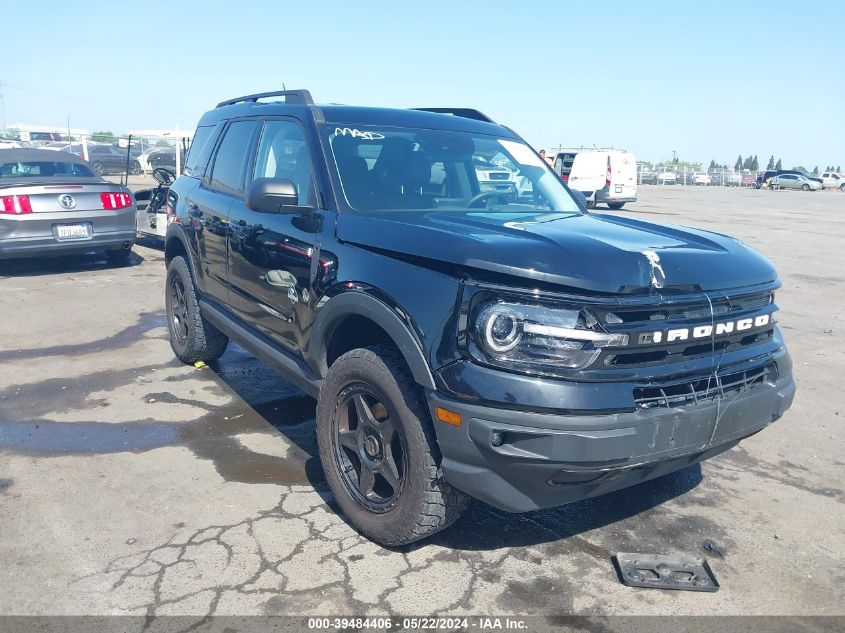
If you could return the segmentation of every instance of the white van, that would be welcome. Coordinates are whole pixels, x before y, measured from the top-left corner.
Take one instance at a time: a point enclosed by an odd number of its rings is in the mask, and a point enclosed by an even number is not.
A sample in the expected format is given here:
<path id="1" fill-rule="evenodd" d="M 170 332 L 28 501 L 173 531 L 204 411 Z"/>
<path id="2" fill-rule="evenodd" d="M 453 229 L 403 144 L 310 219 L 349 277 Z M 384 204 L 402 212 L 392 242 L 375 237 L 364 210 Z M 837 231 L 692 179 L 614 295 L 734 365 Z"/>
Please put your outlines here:
<path id="1" fill-rule="evenodd" d="M 636 201 L 637 185 L 637 174 L 636 159 L 633 154 L 624 150 L 608 149 L 586 149 L 576 152 L 567 181 L 569 187 L 584 194 L 589 209 L 600 203 L 605 203 L 610 209 L 619 210 L 627 203 Z"/>

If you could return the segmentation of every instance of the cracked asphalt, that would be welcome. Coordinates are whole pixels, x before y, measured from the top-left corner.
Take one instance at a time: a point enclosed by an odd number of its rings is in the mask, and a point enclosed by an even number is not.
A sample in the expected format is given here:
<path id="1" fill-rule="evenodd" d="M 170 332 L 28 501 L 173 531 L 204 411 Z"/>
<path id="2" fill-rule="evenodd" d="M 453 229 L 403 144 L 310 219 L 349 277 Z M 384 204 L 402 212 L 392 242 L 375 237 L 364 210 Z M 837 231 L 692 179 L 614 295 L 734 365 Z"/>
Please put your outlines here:
<path id="1" fill-rule="evenodd" d="M 795 363 L 798 392 L 794 406 L 781 421 L 717 458 L 666 477 L 599 498 L 526 515 L 508 515 L 476 502 L 456 525 L 423 543 L 391 551 L 364 540 L 336 514 L 319 465 L 314 436 L 314 402 L 233 344 L 219 362 L 200 370 L 177 362 L 169 348 L 163 310 L 164 256 L 157 245 L 143 241 L 129 265 L 114 268 L 95 255 L 52 260 L 0 262 L 0 615 L 111 614 L 161 615 L 350 614 L 677 614 L 845 615 L 845 486 L 844 306 L 845 288 L 845 194 L 643 186 L 640 201 L 623 213 L 656 221 L 690 225 L 735 235 L 773 259 L 783 279 L 779 318 Z M 619 584 L 610 558 L 617 551 L 706 555 L 722 587 L 717 594 L 632 589 Z"/>

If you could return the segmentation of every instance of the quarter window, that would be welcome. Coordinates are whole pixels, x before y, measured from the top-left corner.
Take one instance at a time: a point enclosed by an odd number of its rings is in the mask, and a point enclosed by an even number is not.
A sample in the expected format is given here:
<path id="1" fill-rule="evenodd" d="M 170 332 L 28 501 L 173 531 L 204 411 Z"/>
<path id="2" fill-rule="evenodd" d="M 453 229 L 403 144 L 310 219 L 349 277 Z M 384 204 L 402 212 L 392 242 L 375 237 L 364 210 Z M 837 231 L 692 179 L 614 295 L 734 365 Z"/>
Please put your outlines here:
<path id="1" fill-rule="evenodd" d="M 253 133 L 257 125 L 256 121 L 250 120 L 248 121 L 236 121 L 228 127 L 215 159 L 210 182 L 211 187 L 221 192 L 239 196 L 243 194 L 245 167 L 248 161 L 248 152 Z"/>
<path id="2" fill-rule="evenodd" d="M 203 150 L 208 141 L 214 128 L 213 126 L 206 126 L 202 127 L 198 127 L 192 140 L 188 154 L 185 163 L 185 171 L 188 175 L 201 176 L 202 169 L 200 168 L 205 164 L 200 160 L 202 155 L 208 156 Z"/>

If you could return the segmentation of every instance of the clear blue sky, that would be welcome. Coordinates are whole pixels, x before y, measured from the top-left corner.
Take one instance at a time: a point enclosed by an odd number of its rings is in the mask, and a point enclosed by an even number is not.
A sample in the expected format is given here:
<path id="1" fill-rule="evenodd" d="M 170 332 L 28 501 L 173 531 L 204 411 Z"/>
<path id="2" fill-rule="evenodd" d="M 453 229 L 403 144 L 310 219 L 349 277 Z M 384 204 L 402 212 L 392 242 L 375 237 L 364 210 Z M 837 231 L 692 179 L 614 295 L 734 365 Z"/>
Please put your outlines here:
<path id="1" fill-rule="evenodd" d="M 738 154 L 757 154 L 763 165 L 772 153 L 788 166 L 845 164 L 845 61 L 843 53 L 843 8 L 840 2 L 683 2 L 619 1 L 563 2 L 353 1 L 317 0 L 310 2 L 161 2 L 149 0 L 131 2 L 3 0 L 3 51 L 0 55 L 0 77 L 7 124 L 67 125 L 120 132 L 135 128 L 192 128 L 203 111 L 225 98 L 282 87 L 307 87 L 318 102 L 399 106 L 472 106 L 515 129 L 537 148 L 561 144 L 623 147 L 650 161 L 671 158 L 675 149 L 680 159 L 734 163 Z"/>

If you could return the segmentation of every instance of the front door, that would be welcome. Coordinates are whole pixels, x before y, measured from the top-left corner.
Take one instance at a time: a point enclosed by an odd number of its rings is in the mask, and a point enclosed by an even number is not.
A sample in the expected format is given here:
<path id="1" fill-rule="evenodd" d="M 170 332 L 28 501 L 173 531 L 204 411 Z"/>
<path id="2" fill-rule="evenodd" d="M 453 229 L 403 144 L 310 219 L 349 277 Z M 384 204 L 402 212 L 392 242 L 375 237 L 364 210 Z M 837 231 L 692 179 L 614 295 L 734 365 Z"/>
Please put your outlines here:
<path id="1" fill-rule="evenodd" d="M 293 351 L 299 351 L 298 333 L 308 320 L 311 298 L 311 274 L 316 232 L 306 207 L 313 210 L 316 206 L 316 199 L 311 155 L 301 124 L 296 120 L 284 118 L 264 120 L 252 173 L 247 178 L 247 183 L 257 178 L 289 179 L 296 185 L 300 208 L 293 208 L 288 212 L 267 213 L 250 210 L 242 199 L 236 200 L 230 209 L 229 251 L 230 305 L 235 312 L 266 335 Z"/>

